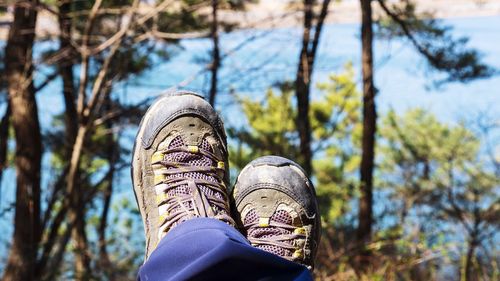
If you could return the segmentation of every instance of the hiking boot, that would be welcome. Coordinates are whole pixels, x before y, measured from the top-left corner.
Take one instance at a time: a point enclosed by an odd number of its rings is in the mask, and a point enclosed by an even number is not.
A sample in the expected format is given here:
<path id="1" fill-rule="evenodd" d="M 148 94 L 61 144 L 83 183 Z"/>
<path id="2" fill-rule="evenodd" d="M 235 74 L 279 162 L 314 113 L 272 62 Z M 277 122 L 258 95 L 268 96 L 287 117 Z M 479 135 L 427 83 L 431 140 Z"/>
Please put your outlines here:
<path id="1" fill-rule="evenodd" d="M 191 218 L 204 217 L 215 218 L 234 226 L 234 220 L 230 217 L 227 187 L 229 182 L 226 137 L 222 121 L 210 104 L 197 94 L 185 91 L 179 91 L 162 96 L 149 108 L 141 122 L 134 146 L 132 164 L 132 177 L 135 195 L 145 228 L 146 242 L 146 260 L 167 232 L 179 224 Z"/>
<path id="2" fill-rule="evenodd" d="M 320 236 L 320 220 L 314 187 L 300 166 L 292 161 L 285 158 L 274 156 L 265 156 L 252 161 L 243 169 L 238 177 L 233 193 L 236 208 L 239 215 L 238 222 L 253 246 L 260 249 L 277 255 L 294 262 L 300 263 L 312 270 Z"/>

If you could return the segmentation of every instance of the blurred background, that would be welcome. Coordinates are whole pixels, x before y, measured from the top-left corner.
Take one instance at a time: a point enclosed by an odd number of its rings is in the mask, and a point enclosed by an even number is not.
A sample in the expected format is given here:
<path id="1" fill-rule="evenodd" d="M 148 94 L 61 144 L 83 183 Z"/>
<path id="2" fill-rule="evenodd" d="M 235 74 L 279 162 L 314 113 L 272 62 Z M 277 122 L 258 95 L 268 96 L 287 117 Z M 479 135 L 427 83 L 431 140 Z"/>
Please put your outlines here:
<path id="1" fill-rule="evenodd" d="M 143 263 L 144 235 L 131 184 L 129 166 L 137 125 L 148 106 L 166 90 L 187 89 L 202 93 L 223 117 L 229 138 L 231 174 L 233 182 L 240 169 L 257 156 L 271 153 L 288 157 L 301 164 L 313 180 L 319 197 L 323 229 L 315 276 L 316 280 L 500 280 L 500 1 L 496 0 L 295 0 L 0 0 L 0 274 L 4 280 L 134 280 L 139 266 Z"/>

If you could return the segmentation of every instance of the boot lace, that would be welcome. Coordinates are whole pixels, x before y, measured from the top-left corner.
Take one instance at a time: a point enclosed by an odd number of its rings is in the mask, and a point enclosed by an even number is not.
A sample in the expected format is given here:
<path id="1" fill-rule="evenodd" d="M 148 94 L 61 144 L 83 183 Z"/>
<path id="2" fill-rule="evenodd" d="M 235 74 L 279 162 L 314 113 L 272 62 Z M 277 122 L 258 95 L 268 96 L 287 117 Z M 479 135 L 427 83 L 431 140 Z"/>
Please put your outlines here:
<path id="1" fill-rule="evenodd" d="M 271 218 L 267 219 L 258 218 L 255 210 L 251 210 L 244 219 L 244 228 L 247 229 L 247 238 L 253 246 L 282 257 L 294 261 L 300 260 L 303 256 L 302 247 L 306 237 L 305 231 L 303 227 L 297 227 L 292 224 L 292 219 L 286 211 L 282 210 L 276 211 Z"/>
<path id="2" fill-rule="evenodd" d="M 157 201 L 159 212 L 160 236 L 176 225 L 188 219 L 199 217 L 209 217 L 219 219 L 231 225 L 235 224 L 229 213 L 228 199 L 224 179 L 225 170 L 223 162 L 213 152 L 205 138 L 199 146 L 186 146 L 180 137 L 176 137 L 167 149 L 158 151 L 153 156 L 153 164 L 155 176 Z"/>

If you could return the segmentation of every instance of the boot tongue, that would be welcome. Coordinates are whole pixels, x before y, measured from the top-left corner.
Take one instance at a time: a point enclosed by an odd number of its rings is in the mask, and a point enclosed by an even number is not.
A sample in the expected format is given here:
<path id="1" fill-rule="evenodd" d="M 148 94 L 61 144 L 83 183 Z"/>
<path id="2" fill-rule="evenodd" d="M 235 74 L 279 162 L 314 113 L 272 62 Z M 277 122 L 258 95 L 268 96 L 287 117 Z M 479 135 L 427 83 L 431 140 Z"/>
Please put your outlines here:
<path id="1" fill-rule="evenodd" d="M 180 152 L 174 152 L 166 155 L 165 157 L 165 161 L 170 162 L 176 162 L 188 164 L 192 166 L 205 167 L 215 167 L 216 163 L 206 156 L 200 153 Z M 197 179 L 201 179 L 214 182 L 217 182 L 217 179 L 213 176 L 198 172 L 189 172 L 185 173 L 179 173 L 172 175 L 168 176 L 168 178 L 178 177 L 185 178 Z M 181 147 L 185 145 L 183 141 L 181 136 L 178 136 L 172 140 L 168 148 L 171 149 Z M 213 153 L 212 148 L 206 139 L 203 139 L 199 148 Z M 168 169 L 175 169 L 175 167 L 171 167 Z"/>
<path id="2" fill-rule="evenodd" d="M 206 210 L 198 210 L 198 212 L 204 213 L 212 211 L 222 211 L 220 210 L 212 210 L 206 197 L 207 196 L 215 197 L 223 199 L 223 195 L 219 192 L 213 190 L 201 184 L 196 186 L 195 182 L 191 182 L 188 184 L 182 185 L 168 191 L 166 195 L 170 196 L 189 195 L 189 194 L 194 195 L 195 203 L 203 205 L 196 205 L 197 209 L 202 208 Z M 192 166 L 205 167 L 215 167 L 216 163 L 208 157 L 200 153 L 180 152 L 166 154 L 164 160 L 168 162 L 175 162 L 188 164 Z M 167 179 L 175 178 L 192 179 L 194 180 L 199 179 L 217 183 L 219 182 L 215 177 L 209 174 L 198 172 L 187 172 L 185 173 L 178 173 L 167 176 Z M 171 142 L 168 148 L 170 149 L 184 146 L 185 144 L 181 136 L 176 136 Z M 203 139 L 200 145 L 200 149 L 214 153 L 212 148 L 206 139 Z M 188 206 L 188 209 L 192 210 L 193 208 L 192 202 L 187 202 Z M 180 206 L 171 211 L 174 213 L 182 210 L 179 210 Z M 171 167 L 168 169 L 176 169 L 175 167 Z M 197 191 L 200 190 L 202 194 Z"/>

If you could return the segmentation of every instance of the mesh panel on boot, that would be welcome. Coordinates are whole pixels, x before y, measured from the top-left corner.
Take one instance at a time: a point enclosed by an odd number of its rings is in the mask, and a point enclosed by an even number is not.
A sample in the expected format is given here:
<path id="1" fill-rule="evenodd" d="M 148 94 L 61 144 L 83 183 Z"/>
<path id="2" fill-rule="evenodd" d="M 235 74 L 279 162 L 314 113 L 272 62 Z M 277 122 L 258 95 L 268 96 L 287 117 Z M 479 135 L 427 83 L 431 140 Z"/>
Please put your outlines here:
<path id="1" fill-rule="evenodd" d="M 214 167 L 218 165 L 205 155 L 185 152 L 173 152 L 164 156 L 164 161 L 169 162 L 185 163 L 193 166 L 206 167 Z M 167 176 L 167 179 L 176 178 L 200 179 L 217 183 L 217 179 L 213 176 L 198 172 L 188 172 L 184 173 L 178 173 Z M 171 189 L 167 192 L 167 196 L 172 196 L 189 194 L 190 191 L 187 185 L 181 185 L 181 186 Z M 217 192 L 203 185 L 199 185 L 201 191 L 207 195 L 223 199 L 223 195 L 219 192 Z M 176 136 L 171 142 L 168 148 L 170 149 L 180 147 L 185 145 L 181 136 Z M 213 149 L 207 140 L 203 139 L 200 145 L 200 148 L 213 153 Z M 226 211 L 214 206 L 215 212 L 226 212 Z M 172 210 L 173 213 L 179 212 L 180 206 Z M 175 167 L 170 167 L 167 169 L 175 169 Z"/>
<path id="2" fill-rule="evenodd" d="M 273 236 L 287 234 L 291 234 L 292 232 L 286 229 L 270 226 L 268 227 L 259 227 L 250 229 L 247 233 L 249 238 L 268 238 Z M 272 245 L 256 245 L 255 247 L 273 254 L 281 256 L 288 256 L 292 255 L 292 251 L 284 248 Z M 284 210 L 278 210 L 271 216 L 270 221 L 271 222 L 286 224 L 292 224 L 292 217 Z M 248 224 L 252 223 L 257 222 L 259 218 L 255 210 L 253 209 L 247 213 L 244 220 L 244 224 Z M 291 240 L 289 243 L 292 244 Z"/>

